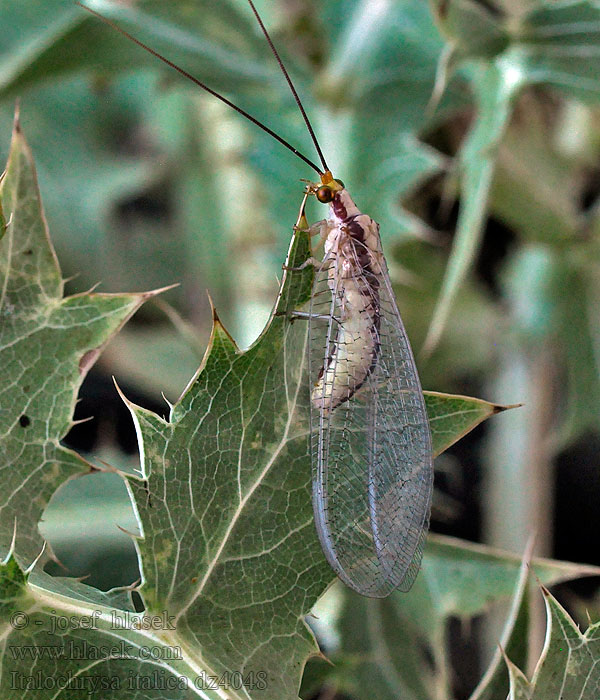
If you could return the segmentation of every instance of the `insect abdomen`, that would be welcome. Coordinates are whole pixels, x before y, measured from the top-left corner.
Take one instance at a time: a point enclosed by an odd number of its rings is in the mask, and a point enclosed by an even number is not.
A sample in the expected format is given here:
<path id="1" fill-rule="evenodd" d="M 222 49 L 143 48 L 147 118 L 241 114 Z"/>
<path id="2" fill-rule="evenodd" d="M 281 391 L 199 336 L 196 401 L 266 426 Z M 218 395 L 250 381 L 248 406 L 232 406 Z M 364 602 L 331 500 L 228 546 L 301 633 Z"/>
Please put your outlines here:
<path id="1" fill-rule="evenodd" d="M 364 243 L 365 232 L 357 216 L 353 215 L 346 218 L 337 228 L 338 263 L 330 268 L 329 285 L 332 292 L 339 298 L 342 317 L 338 319 L 335 337 L 331 339 L 332 347 L 321 369 L 311 396 L 314 406 L 329 412 L 351 398 L 366 380 L 376 363 L 379 346 L 379 283 L 371 268 L 371 253 Z"/>
<path id="2" fill-rule="evenodd" d="M 377 331 L 378 327 L 378 311 L 373 314 L 359 313 L 340 323 L 334 343 L 334 349 L 327 362 L 322 368 L 312 392 L 312 401 L 317 408 L 331 411 L 344 402 L 350 399 L 366 380 L 376 362 L 378 349 Z"/>

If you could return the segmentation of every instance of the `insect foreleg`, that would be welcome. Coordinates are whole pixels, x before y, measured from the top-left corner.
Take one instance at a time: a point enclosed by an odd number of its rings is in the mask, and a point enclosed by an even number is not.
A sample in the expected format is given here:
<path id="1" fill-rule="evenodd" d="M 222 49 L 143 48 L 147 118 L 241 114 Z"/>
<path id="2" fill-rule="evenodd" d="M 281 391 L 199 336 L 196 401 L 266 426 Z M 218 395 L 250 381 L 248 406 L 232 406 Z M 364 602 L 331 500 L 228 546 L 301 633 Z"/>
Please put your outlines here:
<path id="1" fill-rule="evenodd" d="M 322 244 L 327 238 L 331 229 L 329 222 L 325 219 L 324 219 L 310 225 L 306 231 L 312 237 L 319 235 L 321 239 Z"/>
<path id="2" fill-rule="evenodd" d="M 322 268 L 323 261 L 311 256 L 303 262 L 300 266 L 296 267 L 291 267 L 284 265 L 282 267 L 283 270 L 288 271 L 301 271 L 305 269 L 309 266 L 313 266 L 318 269 Z"/>
<path id="3" fill-rule="evenodd" d="M 320 235 L 321 239 L 318 245 L 322 245 L 326 239 L 328 234 L 327 221 L 321 221 L 307 228 L 294 227 L 294 231 L 302 231 L 307 233 L 311 236 Z M 312 256 L 307 259 L 298 267 L 293 267 L 282 266 L 282 270 L 295 271 L 300 271 L 311 265 L 318 269 L 324 268 L 327 259 L 320 260 L 314 256 Z"/>
<path id="4" fill-rule="evenodd" d="M 274 316 L 287 316 L 290 320 L 303 319 L 307 320 L 316 319 L 327 320 L 331 319 L 332 320 L 339 325 L 341 324 L 341 320 L 335 317 L 332 317 L 328 314 L 317 314 L 309 312 L 297 311 L 293 310 L 288 312 L 284 311 L 279 312 L 275 312 Z"/>
<path id="5" fill-rule="evenodd" d="M 329 230 L 328 224 L 327 220 L 324 219 L 307 226 L 302 225 L 302 222 L 293 226 L 294 231 L 299 231 L 304 232 L 309 234 L 311 238 L 319 235 L 323 240 L 327 237 Z"/>

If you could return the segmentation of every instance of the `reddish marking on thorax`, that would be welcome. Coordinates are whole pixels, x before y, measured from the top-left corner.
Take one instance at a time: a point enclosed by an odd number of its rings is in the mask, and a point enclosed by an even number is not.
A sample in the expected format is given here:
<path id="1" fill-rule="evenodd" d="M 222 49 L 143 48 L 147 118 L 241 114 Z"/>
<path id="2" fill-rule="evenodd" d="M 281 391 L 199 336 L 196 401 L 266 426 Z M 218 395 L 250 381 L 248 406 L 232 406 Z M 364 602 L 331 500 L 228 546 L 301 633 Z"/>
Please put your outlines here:
<path id="1" fill-rule="evenodd" d="M 346 232 L 357 242 L 364 244 L 365 239 L 365 233 L 362 226 L 356 221 L 357 215 L 355 214 L 349 216 L 346 208 L 339 193 L 336 193 L 331 203 L 332 208 L 335 215 L 342 223 Z M 364 252 L 366 255 L 366 249 Z"/>
<path id="2" fill-rule="evenodd" d="M 334 197 L 331 203 L 333 210 L 335 214 L 339 219 L 343 221 L 347 218 L 347 211 L 340 197 L 339 193 L 335 193 Z"/>

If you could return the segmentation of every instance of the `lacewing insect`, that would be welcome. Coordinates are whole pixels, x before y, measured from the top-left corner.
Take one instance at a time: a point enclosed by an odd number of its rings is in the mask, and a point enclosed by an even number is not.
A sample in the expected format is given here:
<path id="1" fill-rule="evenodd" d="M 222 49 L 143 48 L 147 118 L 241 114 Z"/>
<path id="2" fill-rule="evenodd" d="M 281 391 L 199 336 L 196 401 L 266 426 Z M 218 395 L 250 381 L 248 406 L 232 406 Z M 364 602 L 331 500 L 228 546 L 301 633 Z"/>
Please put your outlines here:
<path id="1" fill-rule="evenodd" d="M 319 156 L 321 168 L 260 121 L 98 13 L 81 5 L 151 54 L 251 121 L 295 154 L 319 174 L 319 182 L 307 184 L 298 220 L 305 223 L 304 208 L 309 194 L 329 206 L 328 218 L 307 228 L 312 235 L 320 234 L 324 242 L 324 259 L 307 261 L 315 266 L 315 280 L 308 317 L 309 325 L 309 373 L 311 381 L 311 447 L 313 463 L 313 504 L 317 533 L 326 558 L 336 573 L 350 588 L 367 597 L 384 597 L 396 589 L 409 590 L 418 572 L 429 519 L 433 479 L 432 450 L 428 419 L 415 363 L 394 297 L 380 239 L 378 223 L 359 210 L 342 182 L 333 178 L 292 81 L 254 5 L 247 0 L 291 90 Z"/>

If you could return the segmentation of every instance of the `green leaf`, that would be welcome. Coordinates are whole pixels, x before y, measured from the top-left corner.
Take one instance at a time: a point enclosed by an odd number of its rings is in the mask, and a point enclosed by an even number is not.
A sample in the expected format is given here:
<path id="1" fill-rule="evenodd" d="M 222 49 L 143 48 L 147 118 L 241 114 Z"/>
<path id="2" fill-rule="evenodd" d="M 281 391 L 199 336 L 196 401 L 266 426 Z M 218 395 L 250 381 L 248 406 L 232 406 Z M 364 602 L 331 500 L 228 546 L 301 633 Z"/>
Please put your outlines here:
<path id="1" fill-rule="evenodd" d="M 406 623 L 399 612 L 392 596 L 382 600 L 368 599 L 347 595 L 346 607 L 342 614 L 340 629 L 343 641 L 343 649 L 340 655 L 333 655 L 332 660 L 337 667 L 330 674 L 339 692 L 358 698 L 417 700 L 432 697 L 431 675 L 424 673 L 423 647 L 417 644 L 411 630 L 407 630 Z"/>
<path id="2" fill-rule="evenodd" d="M 568 444 L 587 431 L 596 429 L 598 422 L 597 406 L 600 402 L 600 385 L 596 356 L 596 340 L 593 329 L 596 271 L 588 265 L 595 257 L 595 252 L 538 244 L 531 244 L 520 248 L 512 257 L 510 263 L 505 269 L 503 287 L 512 309 L 513 326 L 522 342 L 533 349 L 551 334 L 556 334 L 554 342 L 560 349 L 564 364 L 565 398 L 559 429 L 554 430 L 553 439 L 557 446 Z"/>
<path id="3" fill-rule="evenodd" d="M 600 681 L 600 623 L 591 624 L 584 635 L 567 612 L 545 588 L 543 591 L 548 621 L 547 632 L 544 648 L 535 670 L 532 680 L 528 684 L 523 674 L 509 667 L 510 672 L 511 698 L 527 698 L 527 700 L 553 700 L 557 698 L 564 700 L 597 700 Z"/>
<path id="4" fill-rule="evenodd" d="M 424 394 L 432 435 L 434 454 L 437 456 L 489 417 L 496 414 L 512 408 L 518 408 L 520 404 L 509 406 L 501 406 L 470 397 L 459 396 L 427 391 Z"/>
<path id="5" fill-rule="evenodd" d="M 561 293 L 555 297 L 558 301 L 556 319 L 562 329 L 563 349 L 566 366 L 567 396 L 562 434 L 558 438 L 564 445 L 589 430 L 596 430 L 598 426 L 598 412 L 597 408 L 600 403 L 600 376 L 598 370 L 598 339 L 594 331 L 597 273 L 587 265 L 588 260 L 571 260 L 557 251 L 555 258 L 558 270 L 563 274 L 555 281 L 561 284 Z M 567 261 L 572 264 L 566 266 Z"/>
<path id="6" fill-rule="evenodd" d="M 482 59 L 477 50 L 467 46 L 465 58 L 479 57 L 480 61 L 471 73 L 477 108 L 476 119 L 460 151 L 461 203 L 456 233 L 443 285 L 424 348 L 425 354 L 430 354 L 439 341 L 458 291 L 468 274 L 479 250 L 487 212 L 488 202 L 498 147 L 511 115 L 514 99 L 523 87 L 536 83 L 560 86 L 571 95 L 593 103 L 600 97 L 600 74 L 598 56 L 600 9 L 592 0 L 564 0 L 550 4 L 540 1 L 528 13 L 515 19 L 510 30 L 510 44 L 499 54 L 495 47 L 487 61 Z M 488 16 L 480 7 L 476 10 L 470 0 L 454 0 L 449 3 L 441 2 L 442 7 L 453 13 L 452 27 L 466 27 L 469 34 L 474 12 Z"/>
<path id="7" fill-rule="evenodd" d="M 21 597 L 27 578 L 23 573 L 12 554 L 5 563 L 0 567 L 0 620 L 3 622 L 10 618 L 13 613 L 19 610 L 19 604 Z"/>
<path id="8" fill-rule="evenodd" d="M 441 291 L 424 346 L 425 354 L 431 353 L 439 341 L 457 294 L 471 268 L 479 249 L 486 219 L 489 192 L 495 165 L 496 152 L 510 116 L 512 103 L 521 84 L 518 69 L 512 61 L 499 60 L 478 71 L 475 86 L 478 110 L 475 122 L 460 152 L 461 186 L 461 204 L 455 237 Z"/>
<path id="9" fill-rule="evenodd" d="M 600 72 L 599 68 L 600 50 L 600 6 L 593 0 L 559 0 L 551 3 L 539 1 L 523 18 L 516 32 L 516 50 L 522 53 L 524 71 L 529 82 L 550 85 L 575 98 L 594 104 L 600 100 Z"/>
<path id="10" fill-rule="evenodd" d="M 207 685 L 208 680 L 197 674 L 198 668 L 183 658 L 182 650 L 170 645 L 168 641 L 169 618 L 151 620 L 134 611 L 130 590 L 104 593 L 71 579 L 52 578 L 40 571 L 35 571 L 26 579 L 13 559 L 0 567 L 0 597 L 4 602 L 0 609 L 0 632 L 4 641 L 0 670 L 0 690 L 4 699 L 13 700 L 24 697 L 34 697 L 38 700 L 50 700 L 59 694 L 75 698 L 104 697 L 139 700 L 150 697 L 174 700 L 190 700 L 198 697 L 200 689 L 207 688 L 203 697 L 212 700 L 224 696 Z M 188 688 L 181 679 L 193 679 Z"/>
<path id="11" fill-rule="evenodd" d="M 506 673 L 506 654 L 524 666 L 527 661 L 529 627 L 530 619 L 530 553 L 526 553 L 523 559 L 510 610 L 507 616 L 502 634 L 497 648 L 487 669 L 476 688 L 468 700 L 505 700 L 509 689 L 509 680 Z"/>
<path id="12" fill-rule="evenodd" d="M 309 491 L 307 400 L 302 359 L 307 330 L 305 323 L 290 320 L 286 313 L 299 308 L 310 297 L 312 268 L 300 273 L 286 272 L 275 313 L 258 342 L 241 354 L 215 315 L 212 337 L 200 370 L 172 412 L 169 423 L 139 407 L 129 404 L 137 427 L 142 455 L 143 481 L 130 480 L 144 538 L 138 543 L 144 580 L 141 590 L 149 612 L 169 609 L 177 616 L 177 639 L 213 673 L 268 673 L 268 687 L 255 697 L 275 698 L 294 697 L 306 657 L 319 651 L 302 618 L 333 577 L 321 553 L 313 523 Z M 308 235 L 296 235 L 285 267 L 296 268 L 309 255 Z"/>
<path id="13" fill-rule="evenodd" d="M 510 597 L 513 592 L 522 561 L 519 556 L 491 548 L 433 534 L 428 540 L 421 574 L 410 593 L 405 596 L 394 596 L 406 619 L 411 619 L 416 628 L 420 628 L 432 641 L 439 640 L 444 621 L 451 615 L 461 617 L 477 615 L 488 609 L 494 600 Z M 598 575 L 600 569 L 596 567 L 542 559 L 534 559 L 532 565 L 533 570 L 544 584 L 553 585 L 561 581 L 588 575 Z M 440 590 L 439 581 L 445 582 Z"/>
<path id="14" fill-rule="evenodd" d="M 74 3 L 63 0 L 32 0 L 27 3 L 2 3 L 2 12 L 4 28 L 0 42 L 0 90 L 18 80 L 18 76 L 33 63 L 46 51 L 48 46 L 60 41 L 61 37 L 79 23 L 78 11 Z"/>
<path id="15" fill-rule="evenodd" d="M 262 65 L 255 57 L 262 47 L 262 40 L 254 34 L 250 16 L 245 7 L 240 13 L 239 4 L 225 0 L 217 7 L 207 0 L 198 3 L 196 11 L 190 13 L 188 3 L 180 1 L 168 4 L 147 0 L 133 7 L 101 0 L 89 6 L 122 23 L 162 53 L 169 52 L 172 60 L 193 73 L 215 75 L 220 89 L 239 89 L 249 82 L 257 84 L 276 75 L 275 67 Z M 47 3 L 37 2 L 12 9 L 7 26 L 13 30 L 15 36 L 7 35 L 0 47 L 0 56 L 5 57 L 4 70 L 0 75 L 0 89 L 5 96 L 17 94 L 38 81 L 88 67 L 113 71 L 152 64 L 156 60 L 69 0 L 53 0 L 51 8 Z M 49 12 L 53 12 L 53 23 L 48 23 Z M 20 44 L 24 34 L 29 40 Z"/>
<path id="16" fill-rule="evenodd" d="M 70 476 L 89 470 L 91 466 L 77 454 L 62 447 L 59 442 L 72 425 L 72 415 L 79 386 L 104 345 L 149 295 L 142 294 L 116 295 L 87 293 L 63 299 L 63 283 L 41 207 L 33 160 L 16 119 L 9 159 L 0 187 L 0 200 L 9 224 L 0 243 L 0 314 L 2 321 L 0 338 L 1 396 L 0 425 L 1 429 L 0 462 L 5 468 L 0 516 L 0 556 L 5 557 L 12 551 L 20 564 L 28 564 L 40 554 L 43 544 L 36 527 L 46 505 L 57 487 Z"/>
<path id="17" fill-rule="evenodd" d="M 421 572 L 410 592 L 406 594 L 395 593 L 383 600 L 366 600 L 339 586 L 332 587 L 315 608 L 316 618 L 326 617 L 329 607 L 340 611 L 327 617 L 340 636 L 339 648 L 327 653 L 334 663 L 326 677 L 327 685 L 338 692 L 359 697 L 376 697 L 380 700 L 413 699 L 423 700 L 450 696 L 449 681 L 452 672 L 447 654 L 446 632 L 449 618 L 454 617 L 464 620 L 483 614 L 497 602 L 515 596 L 503 638 L 510 649 L 522 659 L 523 637 L 527 629 L 528 599 L 523 599 L 526 573 L 522 560 L 516 555 L 447 537 L 430 535 L 427 542 Z M 538 577 L 549 585 L 586 575 L 599 575 L 600 568 L 541 559 L 533 561 L 532 568 Z M 497 667 L 498 659 L 494 659 L 490 689 L 495 688 L 503 674 Z M 320 669 L 322 677 L 328 669 Z"/>
<path id="18" fill-rule="evenodd" d="M 338 2 L 327 9 L 338 26 L 339 38 L 331 42 L 331 51 L 321 71 L 315 75 L 318 99 L 314 109 L 330 165 L 350 189 L 363 211 L 368 211 L 380 224 L 384 242 L 394 240 L 406 233 L 421 233 L 425 228 L 423 223 L 399 207 L 399 197 L 405 198 L 413 188 L 442 168 L 443 160 L 440 154 L 420 141 L 418 135 L 423 126 L 423 115 L 431 93 L 437 61 L 442 45 L 426 4 L 403 0 L 393 3 L 383 3 L 375 8 L 359 2 L 348 12 L 346 3 Z M 448 102 L 457 102 L 457 96 L 452 93 Z"/>
<path id="19" fill-rule="evenodd" d="M 579 227 L 580 172 L 571 159 L 559 151 L 556 143 L 558 130 L 549 129 L 545 115 L 545 103 L 531 99 L 521 112 L 518 120 L 513 120 L 507 131 L 498 154 L 498 162 L 491 193 L 490 205 L 494 216 L 498 217 L 526 240 L 559 244 L 565 244 L 573 240 Z"/>
<path id="20" fill-rule="evenodd" d="M 453 46 L 455 52 L 464 57 L 477 57 L 490 58 L 499 54 L 507 47 L 509 38 L 507 32 L 503 26 L 502 17 L 497 13 L 492 12 L 490 8 L 479 3 L 474 0 L 430 0 L 442 32 Z"/>
<path id="21" fill-rule="evenodd" d="M 530 688 L 529 683 L 525 675 L 508 659 L 505 660 L 508 667 L 510 686 L 510 691 L 507 700 L 531 700 Z"/>

